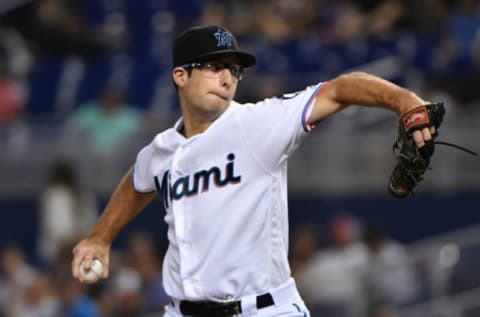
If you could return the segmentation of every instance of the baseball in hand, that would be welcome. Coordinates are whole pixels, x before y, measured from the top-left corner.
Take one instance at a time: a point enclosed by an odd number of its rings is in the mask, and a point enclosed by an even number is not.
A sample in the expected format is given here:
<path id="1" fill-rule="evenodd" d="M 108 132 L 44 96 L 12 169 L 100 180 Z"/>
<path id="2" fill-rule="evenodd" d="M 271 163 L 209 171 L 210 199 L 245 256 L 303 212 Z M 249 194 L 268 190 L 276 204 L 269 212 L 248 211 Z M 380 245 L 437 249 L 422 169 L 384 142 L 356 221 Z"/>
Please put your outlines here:
<path id="1" fill-rule="evenodd" d="M 80 265 L 80 273 L 84 282 L 89 284 L 94 283 L 100 280 L 102 276 L 103 270 L 103 266 L 102 262 L 97 259 L 95 259 L 91 262 L 91 266 L 88 270 L 84 267 L 84 263 L 83 261 Z"/>

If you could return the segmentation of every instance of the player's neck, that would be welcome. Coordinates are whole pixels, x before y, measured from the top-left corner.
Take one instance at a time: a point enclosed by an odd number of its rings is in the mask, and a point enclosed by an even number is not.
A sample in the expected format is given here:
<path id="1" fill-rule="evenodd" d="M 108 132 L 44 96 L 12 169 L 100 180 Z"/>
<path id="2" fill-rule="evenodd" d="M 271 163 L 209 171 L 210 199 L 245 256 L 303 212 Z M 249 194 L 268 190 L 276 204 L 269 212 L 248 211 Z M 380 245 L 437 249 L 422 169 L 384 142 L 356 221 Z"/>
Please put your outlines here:
<path id="1" fill-rule="evenodd" d="M 208 116 L 194 115 L 190 113 L 183 113 L 183 127 L 180 132 L 185 138 L 189 138 L 195 135 L 202 133 L 209 128 L 211 124 L 215 121 L 218 116 Z"/>
<path id="2" fill-rule="evenodd" d="M 185 122 L 184 123 L 183 127 L 180 132 L 185 138 L 189 138 L 194 136 L 195 135 L 202 133 L 212 124 L 210 123 L 206 123 L 202 124 L 196 123 L 192 125 Z"/>
<path id="3" fill-rule="evenodd" d="M 185 111 L 182 111 L 183 117 L 183 127 L 181 131 L 179 131 L 185 138 L 189 138 L 195 135 L 202 133 L 210 127 L 210 125 L 225 111 L 217 112 L 201 112 L 189 110 Z"/>

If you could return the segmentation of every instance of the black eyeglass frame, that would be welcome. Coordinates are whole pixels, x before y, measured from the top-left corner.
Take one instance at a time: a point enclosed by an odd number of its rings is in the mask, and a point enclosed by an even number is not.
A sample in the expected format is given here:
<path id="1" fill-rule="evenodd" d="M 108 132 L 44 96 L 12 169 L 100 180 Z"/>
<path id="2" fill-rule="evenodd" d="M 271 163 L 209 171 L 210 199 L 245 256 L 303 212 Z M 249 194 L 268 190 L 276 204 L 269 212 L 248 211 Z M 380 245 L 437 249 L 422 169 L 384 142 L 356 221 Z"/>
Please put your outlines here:
<path id="1" fill-rule="evenodd" d="M 239 81 L 243 79 L 244 69 L 244 67 L 238 64 L 221 62 L 219 61 L 211 61 L 209 62 L 196 62 L 188 63 L 178 66 L 186 69 L 191 68 L 189 69 L 197 68 L 195 69 L 200 69 L 206 65 L 215 65 L 217 66 L 221 64 L 222 68 L 216 71 L 219 73 L 223 71 L 223 70 L 228 69 L 233 76 Z"/>

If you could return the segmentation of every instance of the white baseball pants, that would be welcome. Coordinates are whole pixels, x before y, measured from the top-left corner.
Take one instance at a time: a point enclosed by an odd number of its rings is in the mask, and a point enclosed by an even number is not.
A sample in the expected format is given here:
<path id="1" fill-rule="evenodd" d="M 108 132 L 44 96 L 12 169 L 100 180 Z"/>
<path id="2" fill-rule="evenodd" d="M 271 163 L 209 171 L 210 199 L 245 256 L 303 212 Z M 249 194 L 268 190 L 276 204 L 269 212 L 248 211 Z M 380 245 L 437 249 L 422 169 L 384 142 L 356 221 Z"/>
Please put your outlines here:
<path id="1" fill-rule="evenodd" d="M 310 314 L 299 294 L 293 279 L 291 278 L 288 282 L 270 291 L 271 294 L 274 301 L 274 305 L 258 309 L 256 306 L 256 295 L 246 296 L 240 299 L 241 302 L 242 312 L 238 317 L 274 317 L 278 316 L 287 317 L 310 317 Z M 188 317 L 181 314 L 179 308 L 179 300 L 173 299 L 171 304 L 165 306 L 165 312 L 164 317 Z"/>

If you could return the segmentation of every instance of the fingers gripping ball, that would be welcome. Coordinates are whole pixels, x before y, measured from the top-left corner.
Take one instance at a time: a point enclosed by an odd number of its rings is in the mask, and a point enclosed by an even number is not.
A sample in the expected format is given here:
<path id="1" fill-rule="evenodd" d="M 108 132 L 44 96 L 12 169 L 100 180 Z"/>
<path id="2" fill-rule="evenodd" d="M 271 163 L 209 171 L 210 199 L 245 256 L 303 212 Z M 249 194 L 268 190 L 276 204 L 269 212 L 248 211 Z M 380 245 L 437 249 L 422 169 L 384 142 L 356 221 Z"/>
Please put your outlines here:
<path id="1" fill-rule="evenodd" d="M 97 282 L 102 278 L 103 270 L 103 266 L 102 262 L 97 259 L 94 259 L 91 263 L 91 267 L 87 269 L 84 264 L 84 262 L 83 261 L 80 265 L 80 273 L 82 278 L 84 282 L 89 284 Z"/>

